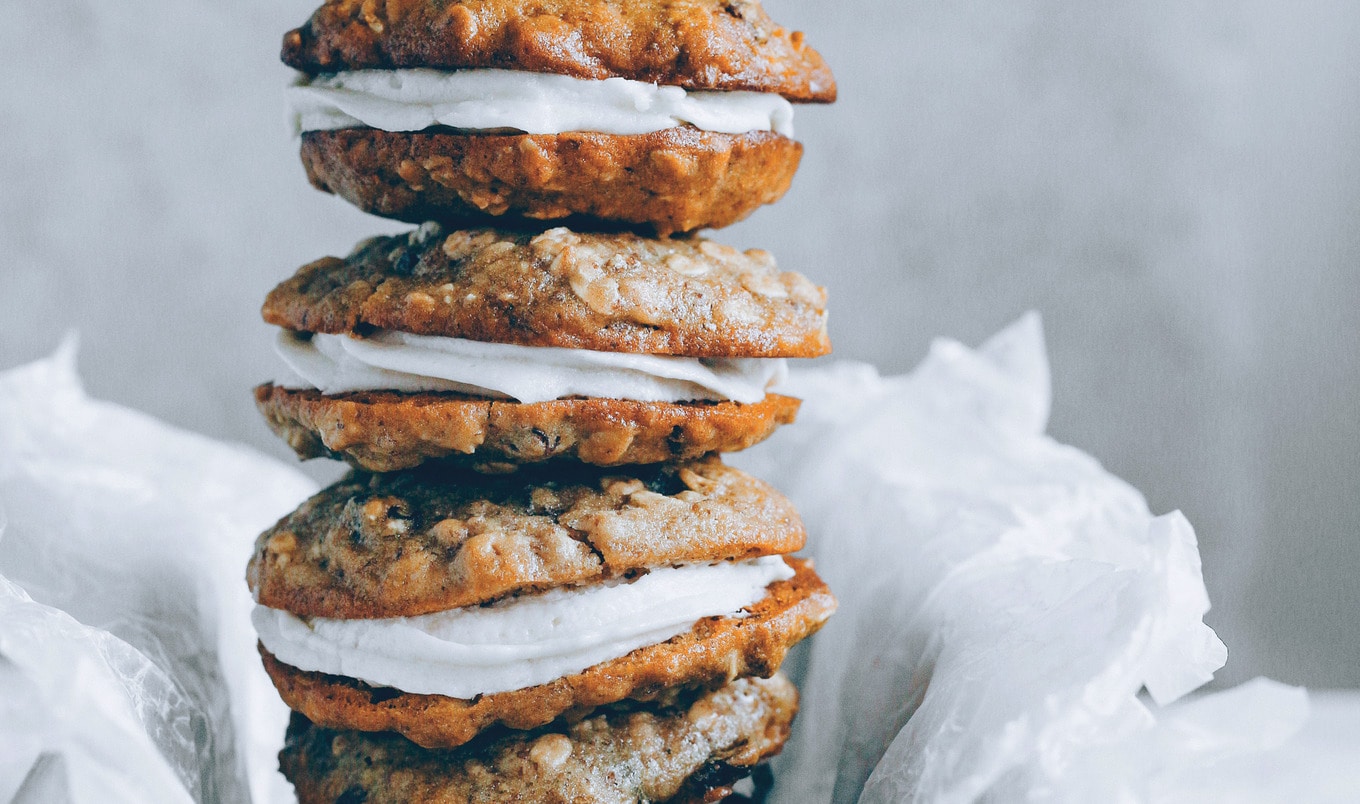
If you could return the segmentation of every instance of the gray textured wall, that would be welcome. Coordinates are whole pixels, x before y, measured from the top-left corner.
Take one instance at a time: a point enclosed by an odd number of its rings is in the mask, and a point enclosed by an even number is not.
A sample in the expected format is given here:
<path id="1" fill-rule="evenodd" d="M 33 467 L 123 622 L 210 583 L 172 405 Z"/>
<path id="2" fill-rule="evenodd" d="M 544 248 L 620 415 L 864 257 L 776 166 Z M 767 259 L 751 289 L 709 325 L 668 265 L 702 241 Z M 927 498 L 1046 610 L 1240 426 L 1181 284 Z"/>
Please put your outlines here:
<path id="1" fill-rule="evenodd" d="M 716 237 L 761 248 L 831 288 L 836 353 L 898 371 L 913 365 L 935 334 L 978 341 L 1031 307 L 1045 314 L 1055 376 L 1054 435 L 1087 450 L 1146 492 L 1155 511 L 1183 508 L 1199 530 L 1216 626 L 1233 651 L 1225 679 L 1262 674 L 1315 685 L 1360 684 L 1360 474 L 1360 279 L 1354 269 L 1360 250 L 1360 49 L 1360 5 L 1353 3 L 987 0 L 973 3 L 770 0 L 768 8 L 782 23 L 805 30 L 838 72 L 842 100 L 833 107 L 801 110 L 797 121 L 808 151 L 795 187 L 783 203 Z M 248 402 L 248 387 L 271 372 L 270 333 L 255 314 L 266 290 L 300 264 L 392 227 L 309 189 L 284 128 L 280 87 L 289 73 L 275 60 L 281 33 L 310 13 L 310 2 L 16 0 L 0 29 L 0 364 L 40 356 L 72 326 L 84 332 L 82 367 L 92 391 L 215 436 L 244 440 L 282 456 Z"/>

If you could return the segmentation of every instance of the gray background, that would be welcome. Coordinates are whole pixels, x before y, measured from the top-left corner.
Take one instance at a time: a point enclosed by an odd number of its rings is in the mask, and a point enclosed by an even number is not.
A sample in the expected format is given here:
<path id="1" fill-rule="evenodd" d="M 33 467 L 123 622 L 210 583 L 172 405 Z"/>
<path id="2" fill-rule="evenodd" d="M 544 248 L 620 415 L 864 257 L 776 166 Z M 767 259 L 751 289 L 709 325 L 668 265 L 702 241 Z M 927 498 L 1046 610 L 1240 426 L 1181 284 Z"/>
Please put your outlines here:
<path id="1" fill-rule="evenodd" d="M 977 342 L 1032 307 L 1045 316 L 1056 386 L 1052 434 L 1088 451 L 1143 490 L 1157 513 L 1181 507 L 1198 528 L 1214 610 L 1209 618 L 1233 652 L 1221 682 L 1263 674 L 1320 687 L 1360 684 L 1360 501 L 1360 278 L 1360 157 L 1360 4 L 1350 2 L 1131 0 L 823 3 L 771 0 L 766 7 L 784 25 L 805 30 L 836 70 L 842 98 L 834 107 L 800 109 L 796 122 L 808 152 L 791 194 L 716 239 L 772 250 L 784 265 L 830 286 L 837 356 L 873 361 L 889 373 L 910 368 L 937 334 Z M 283 457 L 253 410 L 247 389 L 273 372 L 269 330 L 256 315 L 265 292 L 299 265 L 393 227 L 308 188 L 285 128 L 280 88 L 290 74 L 276 59 L 281 32 L 305 19 L 313 4 L 299 0 L 142 0 L 8 0 L 0 45 L 0 367 L 43 355 L 72 327 L 83 332 L 82 369 L 92 392 L 211 435 L 245 441 Z"/>

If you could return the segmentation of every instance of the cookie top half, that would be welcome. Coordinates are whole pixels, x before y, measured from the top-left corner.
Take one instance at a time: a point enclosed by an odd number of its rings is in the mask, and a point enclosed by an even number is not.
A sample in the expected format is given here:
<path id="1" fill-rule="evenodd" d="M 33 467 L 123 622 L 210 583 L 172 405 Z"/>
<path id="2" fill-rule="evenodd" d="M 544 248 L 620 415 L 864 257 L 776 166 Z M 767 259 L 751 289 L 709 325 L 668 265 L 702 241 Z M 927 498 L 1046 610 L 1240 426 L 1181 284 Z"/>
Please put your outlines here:
<path id="1" fill-rule="evenodd" d="M 508 595 L 590 583 L 678 563 L 720 561 L 794 552 L 804 546 L 805 530 L 791 502 L 767 484 L 711 457 L 699 461 L 607 471 L 586 467 L 490 476 L 453 471 L 354 474 L 323 490 L 260 536 L 247 575 L 257 602 L 301 616 L 359 618 L 409 616 L 489 602 Z"/>
<path id="2" fill-rule="evenodd" d="M 285 35 L 282 56 L 285 63 L 308 74 L 365 69 L 425 68 L 444 69 L 497 68 L 566 75 L 586 79 L 624 78 L 692 89 L 776 93 L 794 102 L 832 102 L 836 96 L 835 80 L 821 56 L 804 42 L 802 34 L 781 29 L 753 0 L 487 0 L 327 0 L 303 26 Z"/>
<path id="3" fill-rule="evenodd" d="M 262 312 L 267 322 L 298 332 L 362 335 L 380 329 L 498 343 L 704 358 L 759 358 L 816 357 L 830 352 L 824 291 L 797 273 L 779 271 L 769 253 L 757 250 L 743 252 L 700 238 L 651 239 L 628 233 L 578 233 L 560 228 L 538 233 L 486 229 L 449 231 L 430 223 L 407 235 L 366 240 L 347 259 L 325 258 L 305 266 L 269 294 Z"/>

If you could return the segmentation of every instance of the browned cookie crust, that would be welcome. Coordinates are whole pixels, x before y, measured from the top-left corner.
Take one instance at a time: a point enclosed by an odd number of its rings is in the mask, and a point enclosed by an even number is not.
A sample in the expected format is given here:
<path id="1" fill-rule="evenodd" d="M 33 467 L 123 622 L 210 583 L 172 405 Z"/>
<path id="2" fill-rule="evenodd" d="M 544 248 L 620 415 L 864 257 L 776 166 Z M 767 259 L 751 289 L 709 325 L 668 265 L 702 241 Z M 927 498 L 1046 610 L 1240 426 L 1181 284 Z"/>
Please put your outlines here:
<path id="1" fill-rule="evenodd" d="M 832 102 L 836 95 L 835 79 L 820 55 L 804 43 L 802 34 L 777 27 L 755 0 L 604 0 L 586 3 L 575 0 L 329 0 L 301 27 L 284 37 L 282 59 L 290 66 L 311 74 L 370 68 L 504 68 L 596 79 L 616 77 L 702 90 L 742 90 L 777 93 L 793 101 Z"/>
<path id="2" fill-rule="evenodd" d="M 572 719 L 596 707 L 628 699 L 645 701 L 673 693 L 676 688 L 710 686 L 753 675 L 770 676 L 778 669 L 790 647 L 819 629 L 835 609 L 835 599 L 807 561 L 785 558 L 796 571 L 794 578 L 769 585 L 766 597 L 746 609 L 746 617 L 706 617 L 689 632 L 542 685 L 465 700 L 442 696 L 405 693 L 389 688 L 375 688 L 353 679 L 299 670 L 280 662 L 261 646 L 264 664 L 287 706 L 326 727 L 364 731 L 396 731 L 424 747 L 457 747 L 491 726 L 502 725 L 515 729 L 534 729 L 564 715 Z"/>
<path id="3" fill-rule="evenodd" d="M 766 439 L 778 426 L 793 422 L 800 403 L 795 399 L 771 393 L 758 403 L 670 403 L 588 398 L 575 398 L 528 404 L 440 393 L 361 392 L 326 396 L 315 390 L 291 390 L 268 384 L 255 388 L 256 403 L 271 428 L 303 458 L 337 457 L 371 472 L 397 471 L 433 461 L 498 472 L 518 465 L 565 459 L 606 466 L 692 460 L 708 453 L 739 451 Z"/>
<path id="4" fill-rule="evenodd" d="M 824 292 L 797 273 L 778 271 L 770 254 L 754 250 L 745 252 L 697 238 L 657 240 L 626 233 L 576 233 L 560 228 L 537 234 L 487 230 L 445 231 L 436 224 L 426 224 L 407 235 L 366 240 L 347 259 L 325 258 L 305 266 L 269 293 L 262 312 L 266 322 L 302 332 L 345 333 L 384 329 L 489 342 L 696 357 L 815 357 L 829 352 Z"/>
<path id="5" fill-rule="evenodd" d="M 425 750 L 396 735 L 329 731 L 295 714 L 280 759 L 281 770 L 296 789 L 300 804 L 326 802 L 496 804 L 509 801 L 572 804 L 579 802 L 717 801 L 729 785 L 762 759 L 777 754 L 786 741 L 797 706 L 797 691 L 784 677 L 742 679 L 699 696 L 690 695 L 670 707 L 609 707 L 573 724 L 560 723 L 532 732 L 490 734 L 456 750 Z"/>
<path id="6" fill-rule="evenodd" d="M 697 461 L 611 471 L 569 464 L 508 475 L 480 475 L 464 471 L 425 470 L 381 475 L 354 474 L 318 493 L 259 537 L 246 576 L 258 603 L 299 615 L 345 619 L 411 616 L 488 602 L 508 595 L 586 583 L 682 562 L 708 562 L 789 553 L 802 548 L 806 534 L 792 503 L 768 485 L 711 457 Z"/>
<path id="7" fill-rule="evenodd" d="M 649 227 L 660 235 L 729 225 L 784 196 L 800 163 L 802 145 L 771 131 L 725 134 L 678 127 L 635 136 L 573 131 L 557 135 L 460 133 L 452 130 L 389 132 L 366 128 L 306 132 L 302 137 L 301 158 L 313 186 L 338 195 L 366 212 L 407 221 L 486 222 L 504 215 L 509 219 L 610 221 Z"/>

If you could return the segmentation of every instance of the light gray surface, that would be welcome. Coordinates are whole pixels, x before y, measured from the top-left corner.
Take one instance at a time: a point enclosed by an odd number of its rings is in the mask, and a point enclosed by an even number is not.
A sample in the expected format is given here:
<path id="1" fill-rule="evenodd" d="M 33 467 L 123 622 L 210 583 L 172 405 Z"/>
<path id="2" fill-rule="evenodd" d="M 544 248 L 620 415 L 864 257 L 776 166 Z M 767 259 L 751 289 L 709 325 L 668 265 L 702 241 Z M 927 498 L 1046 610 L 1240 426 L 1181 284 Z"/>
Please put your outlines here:
<path id="1" fill-rule="evenodd" d="M 1191 772 L 1171 801 L 1192 804 L 1208 802 L 1230 802 L 1234 804 L 1276 804 L 1293 801 L 1315 804 L 1354 804 L 1360 794 L 1360 766 L 1354 759 L 1360 755 L 1360 691 L 1334 690 L 1309 690 L 1309 717 L 1301 731 L 1277 749 L 1264 755 L 1256 754 L 1228 758 Z"/>
<path id="2" fill-rule="evenodd" d="M 767 7 L 781 23 L 804 30 L 837 70 L 842 99 L 834 107 L 801 109 L 796 121 L 808 154 L 790 196 L 716 239 L 771 250 L 783 264 L 830 286 L 837 354 L 898 371 L 913 365 L 936 334 L 977 342 L 1031 307 L 1045 316 L 1056 382 L 1052 433 L 1092 453 L 1145 492 L 1155 512 L 1183 508 L 1200 533 L 1215 625 L 1233 652 L 1223 679 L 1261 675 L 1326 687 L 1360 684 L 1360 482 L 1359 217 L 1360 6 L 1346 2 L 984 2 L 971 4 L 773 0 Z M 398 226 L 360 214 L 308 187 L 284 127 L 280 87 L 289 74 L 276 60 L 280 34 L 309 13 L 311 2 L 141 2 L 134 7 L 86 0 L 18 0 L 0 31 L 0 209 L 0 366 L 43 355 L 69 327 L 83 332 L 82 368 L 93 392 L 218 437 L 244 440 L 282 456 L 250 404 L 248 387 L 272 373 L 271 334 L 256 315 L 264 293 L 298 265 Z"/>

